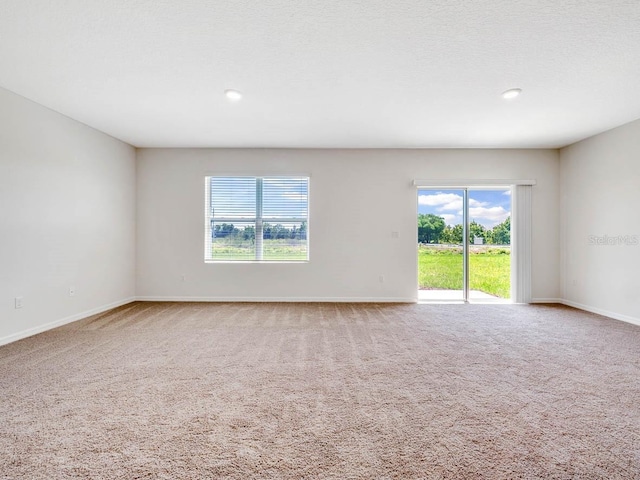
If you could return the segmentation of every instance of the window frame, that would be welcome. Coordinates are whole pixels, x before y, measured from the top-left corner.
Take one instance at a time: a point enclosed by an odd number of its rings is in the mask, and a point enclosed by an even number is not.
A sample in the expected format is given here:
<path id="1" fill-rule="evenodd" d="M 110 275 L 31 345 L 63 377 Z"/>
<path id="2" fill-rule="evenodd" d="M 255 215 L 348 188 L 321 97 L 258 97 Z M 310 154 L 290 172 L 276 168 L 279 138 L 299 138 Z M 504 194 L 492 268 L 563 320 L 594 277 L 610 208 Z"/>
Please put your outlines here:
<path id="1" fill-rule="evenodd" d="M 204 234 L 205 238 L 204 251 L 204 263 L 266 263 L 270 264 L 281 263 L 308 263 L 310 258 L 309 219 L 309 201 L 310 175 L 242 175 L 208 174 L 204 176 L 205 184 L 205 217 Z M 256 192 L 255 217 L 216 217 L 211 214 L 211 182 L 212 178 L 256 179 Z M 263 188 L 265 179 L 284 180 L 300 179 L 306 181 L 306 217 L 264 217 L 263 213 L 264 199 L 264 193 Z M 254 227 L 255 259 L 220 259 L 213 258 L 212 251 L 213 244 L 211 226 L 214 221 L 220 223 L 252 223 Z M 264 225 L 276 221 L 280 223 L 306 223 L 306 233 L 305 237 L 306 247 L 306 259 L 286 259 L 264 260 Z"/>

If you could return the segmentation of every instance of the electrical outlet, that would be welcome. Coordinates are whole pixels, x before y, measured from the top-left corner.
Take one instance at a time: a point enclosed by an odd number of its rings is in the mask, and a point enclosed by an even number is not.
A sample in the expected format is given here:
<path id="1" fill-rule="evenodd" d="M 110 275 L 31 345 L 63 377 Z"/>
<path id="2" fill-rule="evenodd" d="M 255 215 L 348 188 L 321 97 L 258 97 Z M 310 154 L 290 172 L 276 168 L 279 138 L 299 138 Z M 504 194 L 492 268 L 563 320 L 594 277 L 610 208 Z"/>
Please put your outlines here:
<path id="1" fill-rule="evenodd" d="M 384 283 L 385 280 L 384 275 L 380 275 L 379 277 L 379 281 L 380 283 Z"/>
<path id="2" fill-rule="evenodd" d="M 399 232 L 395 231 L 392 231 L 391 234 L 391 238 L 397 239 L 398 237 L 399 239 Z"/>
<path id="3" fill-rule="evenodd" d="M 23 297 L 15 297 L 15 309 L 19 309 L 23 307 Z"/>
<path id="4" fill-rule="evenodd" d="M 76 290 L 74 286 L 70 286 L 72 287 L 69 287 L 69 296 L 71 297 L 75 296 Z"/>

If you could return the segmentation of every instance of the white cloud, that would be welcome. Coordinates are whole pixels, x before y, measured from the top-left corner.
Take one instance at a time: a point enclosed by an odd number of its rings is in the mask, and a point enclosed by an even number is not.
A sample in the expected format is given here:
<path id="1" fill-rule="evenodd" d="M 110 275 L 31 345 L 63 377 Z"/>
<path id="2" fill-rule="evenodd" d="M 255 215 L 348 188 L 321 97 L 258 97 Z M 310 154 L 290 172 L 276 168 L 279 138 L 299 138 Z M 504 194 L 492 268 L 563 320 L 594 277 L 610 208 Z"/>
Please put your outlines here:
<path id="1" fill-rule="evenodd" d="M 478 207 L 487 206 L 488 204 L 488 202 L 481 202 L 472 198 L 469 198 L 469 206 L 472 207 Z"/>
<path id="2" fill-rule="evenodd" d="M 446 221 L 444 222 L 448 225 L 454 225 L 461 222 L 460 216 L 459 218 L 458 215 L 452 214 L 442 214 L 441 217 Z"/>
<path id="3" fill-rule="evenodd" d="M 495 207 L 480 207 L 470 208 L 469 211 L 470 219 L 474 220 L 488 227 L 492 227 L 504 221 L 511 214 L 501 206 L 497 206 Z"/>
<path id="4" fill-rule="evenodd" d="M 435 194 L 423 195 L 419 195 L 418 200 L 419 205 L 438 207 L 439 210 L 452 210 L 459 209 L 462 204 L 462 196 L 455 194 L 439 192 Z M 458 205 L 452 208 L 450 205 Z"/>
<path id="5" fill-rule="evenodd" d="M 441 212 L 450 211 L 461 211 L 463 203 L 463 196 L 456 194 L 438 192 L 437 194 L 421 195 L 418 198 L 419 205 L 435 207 L 437 211 Z M 488 203 L 479 201 L 469 197 L 469 207 L 484 207 L 488 205 Z"/>
<path id="6" fill-rule="evenodd" d="M 505 191 L 504 190 L 503 195 L 510 196 L 511 196 L 511 189 Z"/>
<path id="7" fill-rule="evenodd" d="M 444 205 L 440 206 L 437 211 L 459 211 L 462 207 L 463 201 L 461 197 L 460 200 L 453 201 Z"/>
<path id="8" fill-rule="evenodd" d="M 448 225 L 454 225 L 462 222 L 462 215 L 463 199 L 462 195 L 451 193 L 436 192 L 438 193 L 418 195 L 418 201 L 419 205 L 431 207 L 443 218 Z M 491 206 L 490 202 L 480 201 L 469 197 L 469 213 L 470 219 L 482 224 L 489 229 L 502 222 L 511 214 L 501 206 Z"/>

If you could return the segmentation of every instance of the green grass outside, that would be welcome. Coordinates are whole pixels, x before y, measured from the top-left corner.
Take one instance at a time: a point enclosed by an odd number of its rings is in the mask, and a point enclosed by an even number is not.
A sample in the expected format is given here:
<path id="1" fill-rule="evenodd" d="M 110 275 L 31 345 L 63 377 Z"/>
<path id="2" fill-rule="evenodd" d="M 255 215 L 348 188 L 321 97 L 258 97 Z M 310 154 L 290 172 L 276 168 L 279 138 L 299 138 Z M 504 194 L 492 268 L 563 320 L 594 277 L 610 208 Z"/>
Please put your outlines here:
<path id="1" fill-rule="evenodd" d="M 421 245 L 418 250 L 419 270 L 419 289 L 439 289 L 462 290 L 463 278 L 462 268 L 463 260 L 461 247 L 441 248 Z M 471 290 L 478 290 L 502 298 L 510 298 L 510 256 L 509 249 L 497 247 L 482 248 L 479 252 L 471 251 L 469 257 L 469 282 Z"/>
<path id="2" fill-rule="evenodd" d="M 306 242 L 293 240 L 263 240 L 263 260 L 268 261 L 302 261 L 307 260 L 307 253 Z M 212 245 L 213 260 L 243 260 L 250 261 L 255 260 L 255 246 L 253 242 L 249 240 L 245 241 L 236 241 L 232 242 L 226 239 L 216 239 Z"/>
<path id="3" fill-rule="evenodd" d="M 307 251 L 306 244 L 300 244 L 296 245 L 288 244 L 279 244 L 277 239 L 276 241 L 265 241 L 263 245 L 263 260 L 270 260 L 295 261 L 302 261 L 307 260 Z"/>

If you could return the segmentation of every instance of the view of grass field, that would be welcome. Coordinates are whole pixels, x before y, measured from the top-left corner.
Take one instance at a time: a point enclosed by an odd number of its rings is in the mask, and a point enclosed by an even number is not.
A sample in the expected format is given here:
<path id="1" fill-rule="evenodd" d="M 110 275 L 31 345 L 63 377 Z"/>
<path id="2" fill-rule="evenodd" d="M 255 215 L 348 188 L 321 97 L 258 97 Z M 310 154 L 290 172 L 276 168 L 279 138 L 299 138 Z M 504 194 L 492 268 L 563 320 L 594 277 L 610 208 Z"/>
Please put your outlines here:
<path id="1" fill-rule="evenodd" d="M 510 298 L 510 250 L 508 246 L 486 246 L 481 248 L 475 247 L 471 248 L 469 258 L 469 286 L 471 290 L 478 290 L 502 298 Z M 463 285 L 462 252 L 462 247 L 446 247 L 430 245 L 420 245 L 418 253 L 419 269 L 419 288 L 457 290 L 461 290 Z"/>
<path id="2" fill-rule="evenodd" d="M 307 248 L 306 241 L 297 239 L 265 239 L 263 242 L 263 261 L 303 261 L 307 260 Z M 247 240 L 242 240 L 235 238 L 222 238 L 216 239 L 212 242 L 212 258 L 215 260 L 243 260 L 250 261 L 255 260 L 255 244 L 253 239 Z"/>

